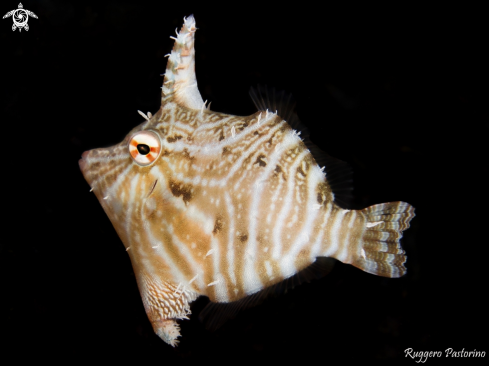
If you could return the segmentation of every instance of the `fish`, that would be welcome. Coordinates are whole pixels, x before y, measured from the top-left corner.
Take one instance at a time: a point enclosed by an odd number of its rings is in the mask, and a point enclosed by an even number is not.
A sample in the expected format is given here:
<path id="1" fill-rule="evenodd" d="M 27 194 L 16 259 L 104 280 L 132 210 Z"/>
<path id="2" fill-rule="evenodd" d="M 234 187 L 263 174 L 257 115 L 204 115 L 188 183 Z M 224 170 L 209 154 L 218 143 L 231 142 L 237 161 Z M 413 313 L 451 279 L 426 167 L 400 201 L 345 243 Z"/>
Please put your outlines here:
<path id="1" fill-rule="evenodd" d="M 79 161 L 81 172 L 109 218 L 130 257 L 145 310 L 156 334 L 169 345 L 177 346 L 180 335 L 178 320 L 189 319 L 191 303 L 200 296 L 207 296 L 210 301 L 207 314 L 219 313 L 224 305 L 259 303 L 261 296 L 310 279 L 318 268 L 332 268 L 328 263 L 340 261 L 372 274 L 391 278 L 402 277 L 406 272 L 406 254 L 399 241 L 415 215 L 413 206 L 402 201 L 378 204 L 359 210 L 348 208 L 350 174 L 346 164 L 320 151 L 310 140 L 309 134 L 296 131 L 301 126 L 289 94 L 264 87 L 252 88 L 250 94 L 259 111 L 249 116 L 238 116 L 212 111 L 199 93 L 195 72 L 195 18 L 189 15 L 176 35 L 164 75 L 160 108 L 155 114 L 139 112 L 145 120 L 126 135 L 123 141 L 113 146 L 85 151 Z"/>

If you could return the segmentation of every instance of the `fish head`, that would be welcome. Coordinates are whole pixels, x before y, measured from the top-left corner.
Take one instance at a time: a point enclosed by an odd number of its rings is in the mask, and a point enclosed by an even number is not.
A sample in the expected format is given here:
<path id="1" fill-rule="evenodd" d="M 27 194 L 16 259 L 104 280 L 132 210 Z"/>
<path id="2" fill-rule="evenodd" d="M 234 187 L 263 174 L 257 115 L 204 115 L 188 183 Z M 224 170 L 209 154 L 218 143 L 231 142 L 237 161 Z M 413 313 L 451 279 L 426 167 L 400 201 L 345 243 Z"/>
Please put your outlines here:
<path id="1" fill-rule="evenodd" d="M 171 155 L 181 135 L 175 137 L 168 135 L 168 128 L 160 125 L 165 113 L 162 107 L 159 112 L 146 121 L 130 131 L 120 143 L 106 148 L 98 148 L 85 151 L 79 161 L 79 166 L 85 179 L 98 199 L 127 249 L 132 243 L 139 242 L 138 238 L 131 237 L 143 226 L 163 215 L 165 211 L 165 202 L 169 200 L 175 200 L 175 195 L 171 188 L 170 176 L 166 173 L 168 169 L 168 162 L 161 159 L 162 155 Z"/>
<path id="2" fill-rule="evenodd" d="M 173 207 L 188 203 L 191 193 L 188 187 L 179 183 L 175 185 L 168 174 L 168 158 L 165 162 L 161 157 L 172 155 L 181 138 L 190 139 L 191 131 L 203 113 L 208 112 L 197 87 L 194 62 L 195 58 L 194 43 L 195 19 L 191 16 L 184 19 L 184 24 L 174 39 L 175 43 L 168 60 L 162 88 L 161 109 L 154 115 L 144 115 L 146 121 L 129 132 L 122 142 L 107 148 L 98 148 L 84 152 L 79 162 L 80 169 L 111 221 L 124 244 L 132 257 L 129 247 L 140 240 L 135 235 L 144 225 L 148 226 L 157 216 L 170 215 L 165 210 L 165 200 L 175 200 Z M 187 151 L 180 151 L 176 154 L 183 162 L 180 168 L 184 171 L 190 163 Z M 184 127 L 184 131 L 178 131 L 178 126 L 174 129 L 174 122 Z M 173 175 L 176 167 L 172 167 Z"/>

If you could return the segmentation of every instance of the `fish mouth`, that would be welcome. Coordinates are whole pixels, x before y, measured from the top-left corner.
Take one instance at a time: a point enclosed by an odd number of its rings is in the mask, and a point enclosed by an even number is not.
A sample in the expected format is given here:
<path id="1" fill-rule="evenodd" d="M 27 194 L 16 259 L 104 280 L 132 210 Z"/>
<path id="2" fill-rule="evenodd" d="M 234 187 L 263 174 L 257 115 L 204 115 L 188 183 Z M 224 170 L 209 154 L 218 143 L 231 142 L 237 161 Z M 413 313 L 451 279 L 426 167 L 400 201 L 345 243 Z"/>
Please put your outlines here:
<path id="1" fill-rule="evenodd" d="M 84 151 L 86 152 L 83 152 L 80 160 L 78 161 L 80 169 L 86 181 L 90 184 L 90 180 L 88 178 L 88 167 L 89 165 L 86 159 L 89 153 L 89 151 Z"/>

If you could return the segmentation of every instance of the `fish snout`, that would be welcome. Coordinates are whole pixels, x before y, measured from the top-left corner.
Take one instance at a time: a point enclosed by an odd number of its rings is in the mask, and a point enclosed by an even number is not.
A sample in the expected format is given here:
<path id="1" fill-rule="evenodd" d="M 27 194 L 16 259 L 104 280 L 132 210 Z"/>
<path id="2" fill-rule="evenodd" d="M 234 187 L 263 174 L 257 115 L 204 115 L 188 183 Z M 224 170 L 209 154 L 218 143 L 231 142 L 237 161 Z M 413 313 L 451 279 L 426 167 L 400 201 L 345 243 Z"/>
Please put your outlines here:
<path id="1" fill-rule="evenodd" d="M 86 172 L 87 174 L 88 170 L 89 163 L 87 162 L 87 158 L 90 152 L 90 150 L 86 150 L 88 151 L 83 152 L 81 156 L 81 158 L 78 163 L 81 171 L 86 179 L 87 179 Z"/>

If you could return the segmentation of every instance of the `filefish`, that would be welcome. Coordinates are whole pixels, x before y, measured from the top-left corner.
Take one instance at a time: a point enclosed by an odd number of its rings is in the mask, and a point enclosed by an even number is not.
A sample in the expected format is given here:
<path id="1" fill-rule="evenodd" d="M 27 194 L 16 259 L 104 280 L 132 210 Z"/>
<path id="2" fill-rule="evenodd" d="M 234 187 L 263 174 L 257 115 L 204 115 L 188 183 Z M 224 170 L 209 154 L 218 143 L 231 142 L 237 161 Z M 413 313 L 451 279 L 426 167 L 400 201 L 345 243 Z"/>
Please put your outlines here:
<path id="1" fill-rule="evenodd" d="M 295 278 L 297 283 L 310 278 L 308 272 L 324 258 L 350 264 L 368 273 L 386 277 L 399 277 L 405 274 L 406 254 L 398 242 L 414 215 L 414 207 L 401 201 L 374 205 L 361 210 L 348 210 L 341 200 L 348 195 L 348 172 L 341 162 L 319 151 L 306 134 L 302 136 L 293 128 L 301 125 L 287 95 L 265 88 L 252 89 L 251 95 L 259 110 L 252 115 L 243 117 L 211 111 L 200 95 L 196 82 L 194 39 L 196 29 L 194 17 L 189 16 L 176 36 L 173 49 L 169 55 L 162 88 L 161 107 L 155 115 L 140 113 L 146 120 L 128 133 L 123 141 L 111 147 L 85 151 L 79 161 L 80 169 L 112 223 L 130 257 L 146 312 L 156 334 L 164 341 L 173 346 L 177 344 L 180 331 L 177 319 L 188 319 L 190 303 L 200 296 L 208 296 L 211 305 L 234 304 L 257 301 L 261 295 Z M 215 313 L 220 307 L 211 307 L 208 313 Z"/>

